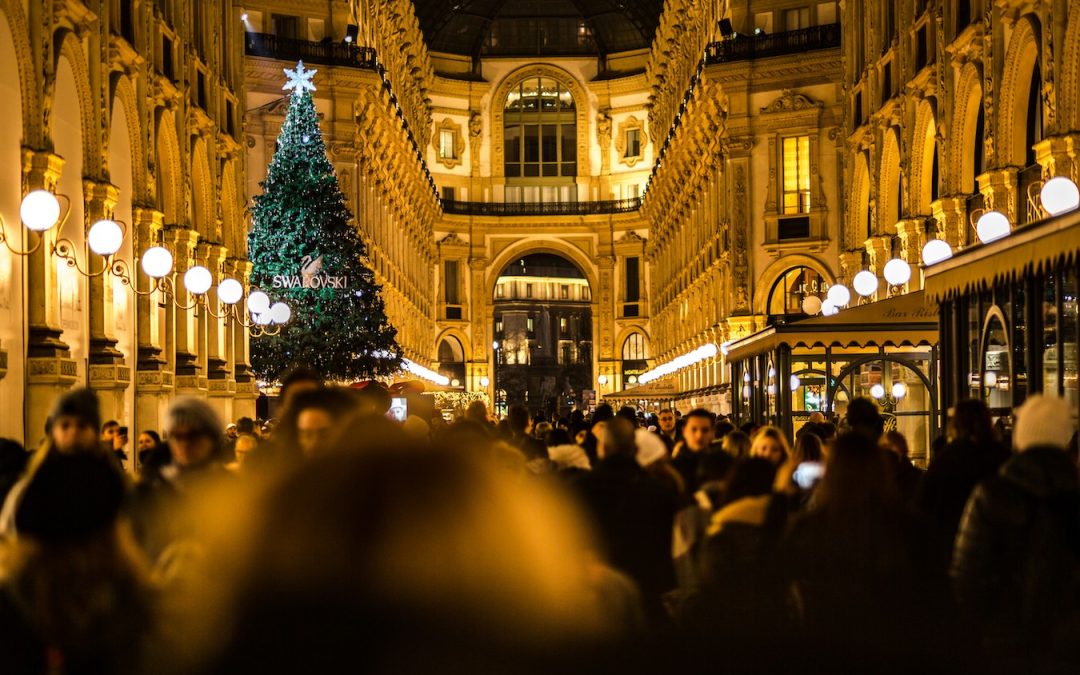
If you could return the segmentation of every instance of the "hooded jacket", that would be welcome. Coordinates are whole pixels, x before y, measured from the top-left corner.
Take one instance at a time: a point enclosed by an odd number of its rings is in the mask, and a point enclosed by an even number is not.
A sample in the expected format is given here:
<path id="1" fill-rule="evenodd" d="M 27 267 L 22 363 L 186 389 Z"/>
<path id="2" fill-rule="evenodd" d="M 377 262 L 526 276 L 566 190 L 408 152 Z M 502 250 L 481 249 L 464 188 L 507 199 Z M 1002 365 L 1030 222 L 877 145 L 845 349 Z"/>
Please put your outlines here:
<path id="1" fill-rule="evenodd" d="M 1002 466 L 998 474 L 979 485 L 969 499 L 955 544 L 951 575 L 959 603 L 981 624 L 983 636 L 993 645 L 1040 646 L 1050 651 L 1080 639 L 1080 482 L 1076 468 L 1066 451 L 1050 447 L 1036 447 L 1014 456 Z"/>

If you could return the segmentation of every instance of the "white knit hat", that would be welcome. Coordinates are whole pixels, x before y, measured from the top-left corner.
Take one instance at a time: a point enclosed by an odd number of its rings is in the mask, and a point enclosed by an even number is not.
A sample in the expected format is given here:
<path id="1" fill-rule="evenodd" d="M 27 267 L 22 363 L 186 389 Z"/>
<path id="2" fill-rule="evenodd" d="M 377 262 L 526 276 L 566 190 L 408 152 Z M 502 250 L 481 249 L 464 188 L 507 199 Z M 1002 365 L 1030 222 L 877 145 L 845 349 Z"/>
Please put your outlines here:
<path id="1" fill-rule="evenodd" d="M 1013 433 L 1013 445 L 1020 452 L 1036 447 L 1053 447 L 1067 449 L 1074 433 L 1071 407 L 1066 401 L 1058 397 L 1041 394 L 1030 395 L 1016 411 L 1016 421 Z"/>
<path id="2" fill-rule="evenodd" d="M 635 441 L 637 448 L 636 458 L 639 464 L 644 467 L 652 464 L 666 457 L 667 457 L 667 450 L 665 445 L 659 436 L 655 433 L 643 428 L 637 428 L 635 431 Z"/>

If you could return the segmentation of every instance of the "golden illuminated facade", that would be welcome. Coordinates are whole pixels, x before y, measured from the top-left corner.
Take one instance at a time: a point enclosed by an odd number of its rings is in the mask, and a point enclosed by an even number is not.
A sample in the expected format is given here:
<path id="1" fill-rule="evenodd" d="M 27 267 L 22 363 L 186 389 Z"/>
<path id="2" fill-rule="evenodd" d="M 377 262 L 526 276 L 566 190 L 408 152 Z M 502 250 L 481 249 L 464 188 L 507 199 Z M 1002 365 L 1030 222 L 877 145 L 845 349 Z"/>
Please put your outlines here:
<path id="1" fill-rule="evenodd" d="M 125 0 L 32 2 L 0 1 L 0 86 L 8 113 L 0 130 L 0 153 L 5 159 L 0 204 L 8 244 L 17 249 L 31 249 L 39 238 L 20 225 L 20 203 L 24 193 L 43 188 L 56 192 L 71 209 L 62 228 L 53 228 L 33 254 L 23 256 L 0 247 L 0 434 L 34 444 L 40 440 L 52 399 L 71 386 L 88 385 L 100 395 L 103 417 L 131 427 L 132 440 L 140 430 L 161 429 L 161 414 L 170 397 L 184 393 L 208 397 L 225 420 L 254 413 L 256 389 L 247 364 L 248 335 L 242 327 L 201 310 L 184 310 L 157 294 L 136 296 L 111 267 L 99 275 L 106 262 L 125 264 L 138 288 L 145 292 L 151 280 L 136 267 L 140 254 L 153 244 L 167 245 L 181 274 L 195 264 L 207 266 L 215 282 L 225 277 L 246 278 L 244 207 L 245 160 L 240 141 L 243 34 L 233 3 L 221 0 Z M 122 246 L 109 262 L 89 251 L 87 228 L 102 218 L 114 219 L 126 229 Z M 76 266 L 69 266 L 53 247 L 67 238 Z M 208 308 L 219 311 L 214 289 L 205 296 Z"/>

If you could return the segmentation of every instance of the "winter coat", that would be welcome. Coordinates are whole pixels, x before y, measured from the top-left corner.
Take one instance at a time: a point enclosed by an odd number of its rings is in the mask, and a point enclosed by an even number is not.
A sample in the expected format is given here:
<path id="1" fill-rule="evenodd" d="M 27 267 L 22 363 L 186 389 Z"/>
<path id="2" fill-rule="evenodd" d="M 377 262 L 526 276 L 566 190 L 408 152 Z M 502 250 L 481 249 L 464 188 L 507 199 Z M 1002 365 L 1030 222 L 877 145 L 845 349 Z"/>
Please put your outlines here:
<path id="1" fill-rule="evenodd" d="M 995 474 L 1000 467 L 1009 457 L 1009 450 L 996 442 L 981 446 L 965 439 L 957 439 L 948 443 L 938 455 L 934 457 L 921 481 L 915 500 L 917 508 L 932 519 L 936 527 L 941 566 L 946 567 L 950 558 L 953 543 L 965 505 L 976 485 Z"/>
<path id="2" fill-rule="evenodd" d="M 591 518 L 610 565 L 628 574 L 640 586 L 648 615 L 654 619 L 662 614 L 661 595 L 675 586 L 671 554 L 673 520 L 680 496 L 646 473 L 633 456 L 616 456 L 601 459 L 591 472 L 581 476 L 574 484 L 587 513 Z"/>
<path id="3" fill-rule="evenodd" d="M 1080 666 L 1076 645 L 1080 644 L 1080 484 L 1076 466 L 1065 452 L 1055 448 L 1032 448 L 1011 458 L 996 475 L 979 485 L 969 499 L 955 547 L 951 575 L 958 600 L 979 626 L 988 646 L 994 649 L 1053 656 L 1067 649 L 1072 660 Z"/>

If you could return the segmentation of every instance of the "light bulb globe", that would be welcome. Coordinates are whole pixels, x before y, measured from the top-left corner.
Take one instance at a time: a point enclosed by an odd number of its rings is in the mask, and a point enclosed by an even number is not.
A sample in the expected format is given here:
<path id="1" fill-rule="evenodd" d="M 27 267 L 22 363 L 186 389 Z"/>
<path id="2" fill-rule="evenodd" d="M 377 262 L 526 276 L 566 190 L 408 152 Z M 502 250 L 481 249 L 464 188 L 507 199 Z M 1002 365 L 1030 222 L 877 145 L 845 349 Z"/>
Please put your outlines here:
<path id="1" fill-rule="evenodd" d="M 42 189 L 30 191 L 23 199 L 20 208 L 20 217 L 27 228 L 33 231 L 42 232 L 49 230 L 58 222 L 61 212 L 61 207 L 58 199 L 53 193 Z"/>
<path id="2" fill-rule="evenodd" d="M 249 294 L 247 301 L 247 309 L 254 315 L 261 315 L 267 312 L 270 306 L 270 300 L 267 294 L 262 291 L 255 291 Z"/>
<path id="3" fill-rule="evenodd" d="M 822 302 L 821 311 L 822 316 L 832 316 L 838 313 L 839 309 L 835 304 L 835 303 L 828 299 Z"/>
<path id="4" fill-rule="evenodd" d="M 998 211 L 988 211 L 980 216 L 976 224 L 976 232 L 981 242 L 985 244 L 992 242 L 1007 236 L 1011 233 L 1011 225 L 1006 215 Z"/>
<path id="5" fill-rule="evenodd" d="M 843 284 L 838 284 L 831 285 L 827 293 L 827 298 L 833 302 L 838 307 L 846 306 L 851 301 L 851 291 Z"/>
<path id="6" fill-rule="evenodd" d="M 872 397 L 879 400 L 885 397 L 885 390 L 882 384 L 874 384 L 871 388 L 870 392 Z"/>
<path id="7" fill-rule="evenodd" d="M 1080 190 L 1074 182 L 1065 176 L 1057 176 L 1048 180 L 1042 187 L 1040 195 L 1043 207 L 1052 217 L 1077 209 L 1080 205 Z"/>
<path id="8" fill-rule="evenodd" d="M 808 295 L 803 299 L 801 307 L 804 313 L 808 315 L 816 315 L 821 311 L 822 305 L 822 300 L 818 296 L 812 295 Z"/>
<path id="9" fill-rule="evenodd" d="M 862 270 L 855 275 L 852 281 L 853 287 L 858 294 L 863 297 L 869 297 L 875 294 L 878 290 L 879 282 L 876 275 L 868 270 Z"/>
<path id="10" fill-rule="evenodd" d="M 288 322 L 291 317 L 291 308 L 283 302 L 276 302 L 269 309 L 269 315 L 272 321 L 277 324 L 282 325 Z"/>
<path id="11" fill-rule="evenodd" d="M 892 385 L 891 392 L 893 397 L 898 400 L 903 398 L 907 395 L 908 391 L 907 385 L 903 382 L 897 382 Z"/>
<path id="12" fill-rule="evenodd" d="M 952 257 L 953 253 L 951 246 L 945 241 L 940 239 L 935 239 L 927 242 L 924 246 L 921 253 L 923 264 L 927 266 L 931 266 L 948 259 Z"/>
<path id="13" fill-rule="evenodd" d="M 195 295 L 203 295 L 209 290 L 213 282 L 212 274 L 205 266 L 197 265 L 186 271 L 183 280 L 185 288 L 191 293 Z"/>
<path id="14" fill-rule="evenodd" d="M 886 263 L 883 270 L 884 277 L 889 284 L 893 286 L 900 286 L 906 284 L 910 279 L 912 274 L 910 265 L 904 260 L 900 258 L 893 258 Z"/>
<path id="15" fill-rule="evenodd" d="M 114 255 L 122 246 L 124 233 L 120 225 L 114 221 L 103 218 L 92 225 L 87 236 L 87 241 L 90 248 L 94 253 L 103 257 Z"/>
<path id="16" fill-rule="evenodd" d="M 797 391 L 801 384 L 801 378 L 796 375 L 791 375 L 789 383 L 791 391 Z"/>
<path id="17" fill-rule="evenodd" d="M 173 265 L 173 256 L 167 249 L 161 246 L 155 246 L 146 250 L 143 254 L 141 262 L 141 266 L 144 272 L 150 277 L 155 279 L 165 277 L 172 271 Z"/>
<path id="18" fill-rule="evenodd" d="M 240 301 L 243 295 L 243 287 L 237 280 L 230 278 L 226 278 L 219 283 L 217 291 L 218 299 L 223 303 L 227 305 L 233 305 Z"/>

